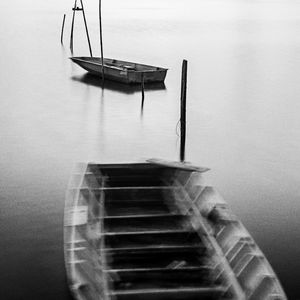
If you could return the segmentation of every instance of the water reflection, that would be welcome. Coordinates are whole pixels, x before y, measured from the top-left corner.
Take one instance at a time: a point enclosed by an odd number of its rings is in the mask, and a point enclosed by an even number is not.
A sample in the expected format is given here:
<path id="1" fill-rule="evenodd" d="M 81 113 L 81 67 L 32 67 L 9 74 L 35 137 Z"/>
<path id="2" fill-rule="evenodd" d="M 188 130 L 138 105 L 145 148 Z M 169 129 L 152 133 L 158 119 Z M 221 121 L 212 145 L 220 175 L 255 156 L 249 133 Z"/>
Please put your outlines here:
<path id="1" fill-rule="evenodd" d="M 72 80 L 96 87 L 103 88 L 114 91 L 121 92 L 127 94 L 133 94 L 139 92 L 141 92 L 141 86 L 139 85 L 130 85 L 123 83 L 111 81 L 108 80 L 104 81 L 104 85 L 103 87 L 102 80 L 96 76 L 86 73 L 86 74 L 79 76 L 72 76 L 71 78 Z M 157 83 L 145 83 L 145 91 L 151 91 L 163 90 L 167 89 L 164 83 L 159 82 Z"/>
<path id="2" fill-rule="evenodd" d="M 143 116 L 144 104 L 144 100 L 145 100 L 143 96 L 142 95 L 141 106 L 141 114 L 140 115 L 142 120 Z"/>

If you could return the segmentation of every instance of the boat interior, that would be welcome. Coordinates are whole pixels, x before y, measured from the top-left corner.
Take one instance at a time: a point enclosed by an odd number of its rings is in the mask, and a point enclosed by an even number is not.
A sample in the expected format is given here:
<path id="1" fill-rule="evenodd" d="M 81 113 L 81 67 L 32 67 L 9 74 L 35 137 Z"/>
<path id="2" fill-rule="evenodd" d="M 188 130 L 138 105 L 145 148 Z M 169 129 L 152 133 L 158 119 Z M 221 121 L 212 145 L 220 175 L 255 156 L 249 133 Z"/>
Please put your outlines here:
<path id="1" fill-rule="evenodd" d="M 73 209 L 71 225 L 66 227 L 65 236 L 68 246 L 65 254 L 69 262 L 67 268 L 71 278 L 74 293 L 81 299 L 97 299 L 102 295 L 101 299 L 132 300 L 145 299 L 247 299 L 251 300 L 274 299 L 286 299 L 275 276 L 263 255 L 242 225 L 222 201 L 216 200 L 218 196 L 212 188 L 203 185 L 202 171 L 152 163 L 138 164 L 89 164 L 73 175 L 70 185 L 68 205 Z"/>
<path id="2" fill-rule="evenodd" d="M 167 70 L 164 68 L 156 67 L 154 66 L 136 63 L 125 61 L 107 58 L 104 58 L 104 62 L 105 66 L 111 67 L 113 68 L 117 68 L 135 71 L 139 72 L 140 71 L 152 71 Z M 80 60 L 91 63 L 97 64 L 101 64 L 101 61 L 99 57 L 75 57 L 77 58 L 72 58 L 75 59 Z"/>

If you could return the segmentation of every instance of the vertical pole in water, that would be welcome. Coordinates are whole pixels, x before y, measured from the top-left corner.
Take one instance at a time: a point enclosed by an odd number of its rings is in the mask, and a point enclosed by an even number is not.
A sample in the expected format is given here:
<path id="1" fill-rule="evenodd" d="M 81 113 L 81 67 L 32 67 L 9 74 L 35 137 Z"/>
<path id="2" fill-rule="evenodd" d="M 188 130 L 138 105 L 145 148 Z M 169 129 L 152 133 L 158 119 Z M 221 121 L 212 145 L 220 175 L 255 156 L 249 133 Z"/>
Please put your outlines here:
<path id="1" fill-rule="evenodd" d="M 62 27 L 61 34 L 61 44 L 63 44 L 63 36 L 64 30 L 65 20 L 66 14 L 64 14 L 63 19 Z"/>
<path id="2" fill-rule="evenodd" d="M 144 104 L 144 74 L 142 71 L 141 78 L 141 82 L 142 96 L 142 104 Z"/>
<path id="3" fill-rule="evenodd" d="M 186 101 L 187 81 L 187 61 L 183 59 L 182 68 L 181 87 L 181 112 L 180 123 L 181 127 L 180 134 L 181 132 L 180 147 L 180 161 L 184 163 L 185 157 L 185 151 L 186 131 Z"/>
<path id="4" fill-rule="evenodd" d="M 141 110 L 141 117 L 143 116 L 144 100 L 144 74 L 142 71 L 141 76 L 141 87 L 142 95 Z"/>
<path id="5" fill-rule="evenodd" d="M 85 14 L 84 8 L 82 0 L 80 0 L 81 4 L 81 8 L 82 8 L 83 15 L 85 26 L 87 38 L 89 47 L 90 54 L 91 58 L 93 56 L 92 53 L 91 45 L 89 36 L 87 24 Z"/>
<path id="6" fill-rule="evenodd" d="M 73 34 L 74 26 L 75 12 L 77 1 L 78 0 L 75 0 L 73 9 L 73 13 L 72 22 L 71 29 L 70 44 L 70 49 L 73 56 Z"/>
<path id="7" fill-rule="evenodd" d="M 104 65 L 103 50 L 102 33 L 102 13 L 101 4 L 101 0 L 99 0 L 99 19 L 100 35 L 100 40 L 101 56 L 102 73 L 102 82 L 104 82 Z"/>

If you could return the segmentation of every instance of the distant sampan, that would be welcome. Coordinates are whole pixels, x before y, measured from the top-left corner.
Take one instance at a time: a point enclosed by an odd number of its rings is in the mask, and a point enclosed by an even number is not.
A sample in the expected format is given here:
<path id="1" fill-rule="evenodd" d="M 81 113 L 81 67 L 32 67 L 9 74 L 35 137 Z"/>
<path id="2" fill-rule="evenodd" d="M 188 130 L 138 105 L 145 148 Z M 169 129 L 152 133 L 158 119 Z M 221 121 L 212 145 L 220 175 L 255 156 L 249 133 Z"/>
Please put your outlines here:
<path id="1" fill-rule="evenodd" d="M 118 60 L 114 59 L 105 58 L 103 59 L 104 65 L 104 78 L 110 80 L 117 81 L 129 84 L 147 83 L 154 82 L 163 82 L 166 76 L 167 70 L 166 68 L 157 67 L 149 65 L 142 64 L 125 61 Z M 77 64 L 89 72 L 95 75 L 102 77 L 102 68 L 101 59 L 98 57 L 71 57 L 70 59 Z"/>

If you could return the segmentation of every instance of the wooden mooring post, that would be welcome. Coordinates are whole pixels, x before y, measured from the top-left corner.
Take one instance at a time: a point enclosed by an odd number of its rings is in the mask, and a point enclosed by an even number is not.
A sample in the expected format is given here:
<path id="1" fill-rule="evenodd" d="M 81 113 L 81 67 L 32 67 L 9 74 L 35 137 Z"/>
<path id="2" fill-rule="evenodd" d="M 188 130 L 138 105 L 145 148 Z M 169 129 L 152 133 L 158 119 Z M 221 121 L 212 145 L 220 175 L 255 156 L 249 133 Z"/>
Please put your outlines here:
<path id="1" fill-rule="evenodd" d="M 141 78 L 141 84 L 142 98 L 142 105 L 144 105 L 144 95 L 145 97 L 144 90 L 144 74 L 142 71 Z"/>
<path id="2" fill-rule="evenodd" d="M 65 22 L 66 14 L 64 14 L 63 19 L 61 33 L 61 44 L 63 44 L 63 38 L 64 28 Z"/>
<path id="3" fill-rule="evenodd" d="M 102 32 L 102 5 L 101 0 L 99 0 L 99 21 L 100 37 L 100 41 L 101 57 L 102 73 L 102 83 L 104 83 L 104 64 L 103 49 Z"/>
<path id="4" fill-rule="evenodd" d="M 91 45 L 90 41 L 88 29 L 86 20 L 85 13 L 84 9 L 83 2 L 84 1 L 80 0 L 81 4 L 81 8 L 82 10 L 83 16 L 85 27 L 87 37 L 89 48 L 91 58 L 92 56 L 93 58 Z"/>
<path id="5" fill-rule="evenodd" d="M 84 1 L 80 0 L 81 6 L 82 7 L 77 7 L 77 0 L 75 0 L 74 5 L 73 9 L 72 7 L 73 12 L 71 29 L 70 42 L 70 49 L 73 56 L 73 34 L 74 30 L 75 12 L 78 11 L 82 11 L 83 15 L 83 16 L 85 27 L 88 43 L 89 48 L 90 56 L 93 57 L 92 52 L 92 51 L 89 34 L 87 24 L 85 13 L 84 9 L 83 2 Z"/>
<path id="6" fill-rule="evenodd" d="M 71 10 L 73 10 L 72 21 L 71 27 L 70 42 L 70 49 L 73 56 L 73 35 L 74 27 L 75 13 L 77 2 L 77 0 L 75 0 L 73 9 Z"/>
<path id="7" fill-rule="evenodd" d="M 181 106 L 180 127 L 180 161 L 184 163 L 185 157 L 185 152 L 186 132 L 186 101 L 187 81 L 187 60 L 183 60 L 182 67 L 181 88 Z"/>

